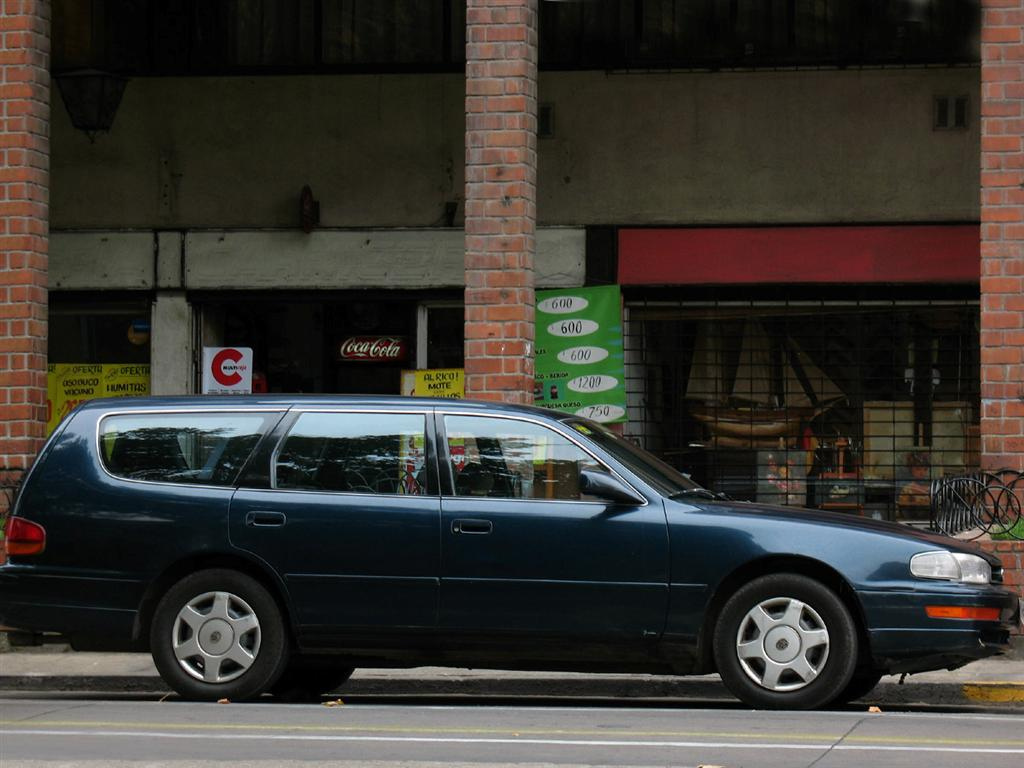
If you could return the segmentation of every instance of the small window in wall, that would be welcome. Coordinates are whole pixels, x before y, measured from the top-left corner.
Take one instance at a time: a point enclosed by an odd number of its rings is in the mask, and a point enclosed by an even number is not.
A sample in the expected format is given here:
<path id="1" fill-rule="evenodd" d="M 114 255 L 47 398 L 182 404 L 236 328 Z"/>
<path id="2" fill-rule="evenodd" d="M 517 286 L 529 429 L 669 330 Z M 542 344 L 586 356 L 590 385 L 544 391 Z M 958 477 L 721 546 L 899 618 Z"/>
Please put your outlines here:
<path id="1" fill-rule="evenodd" d="M 933 97 L 933 128 L 937 130 L 961 130 L 968 128 L 968 111 L 969 101 L 966 95 L 952 97 L 942 95 Z"/>
<path id="2" fill-rule="evenodd" d="M 428 493 L 425 454 L 425 417 L 421 414 L 387 413 L 304 413 L 299 417 L 278 454 L 275 463 L 275 487 L 280 489 L 329 492 L 400 495 L 423 495 Z"/>
<path id="3" fill-rule="evenodd" d="M 184 413 L 180 414 L 130 414 L 109 416 L 102 421 L 100 432 L 101 455 L 104 465 L 113 475 L 127 479 L 222 486 L 232 485 L 266 428 L 270 414 L 233 414 Z"/>
<path id="4" fill-rule="evenodd" d="M 555 137 L 555 108 L 553 104 L 541 104 L 538 106 L 537 129 L 538 138 L 547 139 Z"/>
<path id="5" fill-rule="evenodd" d="M 580 470 L 600 468 L 597 462 L 579 447 L 558 433 L 541 425 L 517 420 L 462 416 L 447 416 L 445 420 L 451 469 L 456 496 L 480 496 L 496 498 L 564 500 L 580 500 L 579 476 Z"/>

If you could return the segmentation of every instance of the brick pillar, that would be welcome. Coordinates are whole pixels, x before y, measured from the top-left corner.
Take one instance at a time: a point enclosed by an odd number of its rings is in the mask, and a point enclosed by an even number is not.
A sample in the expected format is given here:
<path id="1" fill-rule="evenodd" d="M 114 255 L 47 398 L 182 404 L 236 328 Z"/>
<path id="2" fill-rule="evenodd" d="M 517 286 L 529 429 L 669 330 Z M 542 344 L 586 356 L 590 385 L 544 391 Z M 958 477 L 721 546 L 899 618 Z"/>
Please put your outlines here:
<path id="1" fill-rule="evenodd" d="M 1024 469 L 1024 143 L 1024 0 L 982 0 L 982 54 L 981 283 L 982 464 L 986 467 Z"/>
<path id="2" fill-rule="evenodd" d="M 43 443 L 46 423 L 48 215 L 49 186 L 49 107 L 50 91 L 49 60 L 50 4 L 45 0 L 0 0 L 0 175 L 0 518 L 7 511 L 11 491 Z"/>
<path id="3" fill-rule="evenodd" d="M 536 203 L 537 27 L 537 0 L 469 0 L 467 7 L 465 267 L 465 360 L 467 397 L 526 403 L 533 403 L 534 271 Z"/>

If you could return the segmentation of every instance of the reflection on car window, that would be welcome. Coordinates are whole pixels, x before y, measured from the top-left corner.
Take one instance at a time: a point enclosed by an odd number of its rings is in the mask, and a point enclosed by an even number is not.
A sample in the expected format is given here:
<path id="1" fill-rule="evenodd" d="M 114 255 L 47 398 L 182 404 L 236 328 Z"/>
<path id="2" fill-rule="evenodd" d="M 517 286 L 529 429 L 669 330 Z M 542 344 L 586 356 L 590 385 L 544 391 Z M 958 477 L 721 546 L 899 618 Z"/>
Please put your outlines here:
<path id="1" fill-rule="evenodd" d="M 647 482 L 664 494 L 670 496 L 677 494 L 703 490 L 701 486 L 688 476 L 656 457 L 616 434 L 602 424 L 576 418 L 566 418 L 563 423 L 587 437 Z"/>
<path id="2" fill-rule="evenodd" d="M 425 463 L 425 416 L 415 414 L 353 413 L 304 413 L 296 421 L 278 454 L 275 464 L 275 487 L 282 489 L 381 494 L 427 494 Z"/>
<path id="3" fill-rule="evenodd" d="M 579 473 L 583 468 L 598 468 L 598 464 L 576 445 L 555 431 L 535 423 L 515 420 L 468 416 L 445 416 L 450 462 L 456 495 L 520 499 L 580 500 Z"/>
<path id="4" fill-rule="evenodd" d="M 100 430 L 101 454 L 105 466 L 113 475 L 129 479 L 225 486 L 232 485 L 262 434 L 269 416 L 264 414 L 210 413 L 113 415 L 103 419 Z"/>

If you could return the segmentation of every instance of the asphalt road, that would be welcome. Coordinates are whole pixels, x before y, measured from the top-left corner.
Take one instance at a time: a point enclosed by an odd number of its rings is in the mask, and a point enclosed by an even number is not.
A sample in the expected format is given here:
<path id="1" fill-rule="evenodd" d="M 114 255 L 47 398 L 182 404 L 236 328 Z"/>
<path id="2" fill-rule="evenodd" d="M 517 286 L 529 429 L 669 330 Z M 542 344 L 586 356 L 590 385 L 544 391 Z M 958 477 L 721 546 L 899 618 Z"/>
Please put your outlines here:
<path id="1" fill-rule="evenodd" d="M 29 698 L 22 695 L 0 698 L 0 764 L 5 768 L 30 768 L 60 764 L 80 766 L 173 765 L 177 768 L 223 764 L 323 765 L 415 768 L 494 765 L 623 766 L 732 766 L 841 768 L 868 764 L 962 768 L 966 763 L 988 767 L 1024 765 L 1024 717 L 967 713 L 774 712 L 676 707 L 559 706 L 376 704 L 194 704 L 177 701 L 62 698 Z"/>

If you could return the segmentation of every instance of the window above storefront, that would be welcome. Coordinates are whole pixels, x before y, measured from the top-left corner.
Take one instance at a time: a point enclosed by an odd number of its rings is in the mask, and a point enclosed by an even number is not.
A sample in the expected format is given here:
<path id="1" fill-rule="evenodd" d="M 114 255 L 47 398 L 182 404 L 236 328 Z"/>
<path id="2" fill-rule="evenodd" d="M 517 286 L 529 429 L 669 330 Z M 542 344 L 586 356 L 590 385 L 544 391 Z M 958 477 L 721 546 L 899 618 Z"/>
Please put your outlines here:
<path id="1" fill-rule="evenodd" d="M 465 61 L 466 4 L 455 0 L 395 0 L 387 4 L 369 0 L 241 0 L 237 2 L 130 0 L 54 0 L 52 63 L 55 72 L 94 67 L 134 76 L 306 72 L 462 71 Z M 978 63 L 979 4 L 971 0 L 599 0 L 583 2 L 542 2 L 539 21 L 540 67 L 546 69 L 749 68 Z"/>

